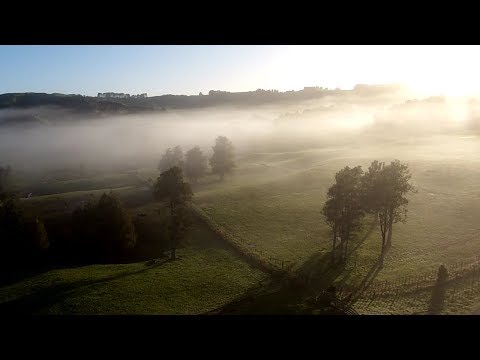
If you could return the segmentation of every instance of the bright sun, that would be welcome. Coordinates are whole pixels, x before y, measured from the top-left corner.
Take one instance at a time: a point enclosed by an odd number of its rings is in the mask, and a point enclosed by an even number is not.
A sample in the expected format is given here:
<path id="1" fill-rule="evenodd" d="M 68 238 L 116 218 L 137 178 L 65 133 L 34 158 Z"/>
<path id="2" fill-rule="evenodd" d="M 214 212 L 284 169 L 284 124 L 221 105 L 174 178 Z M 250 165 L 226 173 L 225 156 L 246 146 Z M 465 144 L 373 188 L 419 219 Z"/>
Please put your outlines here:
<path id="1" fill-rule="evenodd" d="M 281 90 L 298 89 L 304 86 L 322 86 L 332 88 L 351 88 L 357 84 L 371 84 L 404 83 L 423 96 L 443 95 L 448 96 L 471 96 L 480 94 L 480 72 L 477 67 L 480 62 L 480 46 L 442 46 L 424 45 L 403 46 L 397 45 L 389 46 L 372 46 L 366 45 L 344 46 L 327 45 L 329 46 L 285 46 L 275 52 L 266 71 L 273 87 Z"/>

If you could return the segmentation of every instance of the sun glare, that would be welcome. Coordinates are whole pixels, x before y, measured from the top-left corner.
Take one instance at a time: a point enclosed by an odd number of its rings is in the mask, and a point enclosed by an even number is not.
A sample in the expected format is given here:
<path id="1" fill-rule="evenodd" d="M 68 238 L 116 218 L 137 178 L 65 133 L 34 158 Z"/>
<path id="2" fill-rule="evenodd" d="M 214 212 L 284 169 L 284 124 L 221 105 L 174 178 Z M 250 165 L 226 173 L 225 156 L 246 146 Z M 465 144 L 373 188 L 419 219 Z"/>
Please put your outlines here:
<path id="1" fill-rule="evenodd" d="M 480 74 L 477 69 L 480 58 L 480 46 L 435 46 L 427 45 L 401 46 L 397 45 L 373 46 L 345 46 L 329 45 L 327 46 L 289 46 L 281 47 L 273 53 L 270 65 L 266 70 L 268 74 L 265 79 L 271 80 L 271 84 L 280 90 L 298 90 L 305 86 L 319 86 L 333 88 L 351 89 L 357 84 L 376 84 L 399 83 L 405 84 L 420 96 L 475 96 L 480 94 Z"/>

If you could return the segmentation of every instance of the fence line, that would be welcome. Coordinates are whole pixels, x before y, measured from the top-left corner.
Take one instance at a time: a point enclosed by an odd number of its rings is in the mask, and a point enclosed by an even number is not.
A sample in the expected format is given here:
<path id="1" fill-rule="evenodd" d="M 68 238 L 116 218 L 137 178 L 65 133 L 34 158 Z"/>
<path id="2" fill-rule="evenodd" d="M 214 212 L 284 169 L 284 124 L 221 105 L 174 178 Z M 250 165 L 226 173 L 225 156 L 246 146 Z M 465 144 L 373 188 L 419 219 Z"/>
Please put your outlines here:
<path id="1" fill-rule="evenodd" d="M 336 297 L 341 302 L 353 304 L 357 307 L 366 309 L 376 302 L 390 299 L 388 306 L 391 310 L 405 295 L 412 295 L 411 304 L 417 304 L 421 301 L 420 293 L 434 288 L 436 280 L 438 268 L 431 271 L 379 282 L 375 281 L 362 289 L 352 285 L 343 285 L 337 286 Z M 196 204 L 191 205 L 192 212 L 223 240 L 251 263 L 264 271 L 273 274 L 286 273 L 290 272 L 294 264 L 293 262 L 270 256 L 247 240 L 240 237 L 217 223 Z M 475 255 L 452 264 L 446 265 L 449 275 L 447 285 L 450 290 L 448 300 L 453 301 L 461 290 L 466 288 L 469 292 L 473 293 L 480 283 L 480 255 Z M 354 299 L 352 299 L 357 292 L 361 292 Z"/>
<path id="2" fill-rule="evenodd" d="M 375 302 L 383 301 L 387 303 L 389 310 L 399 301 L 406 302 L 405 296 L 411 296 L 410 304 L 414 306 L 418 306 L 422 300 L 421 295 L 426 291 L 432 290 L 436 283 L 438 267 L 437 269 L 421 274 L 417 274 L 388 281 L 374 282 L 364 289 L 362 293 L 355 302 L 356 307 L 366 309 Z M 473 294 L 480 288 L 480 256 L 476 255 L 446 266 L 449 275 L 446 283 L 447 289 L 447 294 L 445 300 L 445 304 L 450 301 L 454 301 L 460 292 L 465 292 Z M 342 291 L 355 291 L 347 288 Z"/>
<path id="3" fill-rule="evenodd" d="M 267 272 L 276 274 L 289 272 L 294 264 L 292 261 L 281 259 L 267 255 L 266 253 L 256 248 L 255 245 L 233 233 L 217 223 L 209 216 L 205 212 L 205 211 L 195 204 L 192 203 L 190 207 L 193 213 L 230 246 L 234 248 L 237 252 L 247 259 L 249 260 L 249 262 Z"/>

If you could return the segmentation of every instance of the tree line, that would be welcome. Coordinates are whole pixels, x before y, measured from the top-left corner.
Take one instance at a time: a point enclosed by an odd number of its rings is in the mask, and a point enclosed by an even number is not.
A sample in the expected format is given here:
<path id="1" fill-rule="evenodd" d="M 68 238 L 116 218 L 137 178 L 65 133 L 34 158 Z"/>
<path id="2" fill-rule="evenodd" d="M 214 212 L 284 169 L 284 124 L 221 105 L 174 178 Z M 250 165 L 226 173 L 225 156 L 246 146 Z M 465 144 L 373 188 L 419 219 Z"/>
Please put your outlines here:
<path id="1" fill-rule="evenodd" d="M 19 257 L 25 262 L 37 262 L 42 256 L 50 245 L 45 227 L 42 221 L 37 218 L 30 218 L 26 217 L 21 209 L 18 205 L 18 195 L 12 190 L 11 169 L 9 166 L 5 167 L 0 166 L 0 245 L 1 249 L 0 256 L 0 268 L 9 266 L 14 260 L 17 261 Z"/>
<path id="2" fill-rule="evenodd" d="M 416 192 L 414 186 L 410 183 L 411 175 L 407 165 L 403 164 L 397 159 L 388 164 L 374 160 L 365 173 L 359 165 L 353 168 L 346 167 L 336 173 L 334 184 L 327 190 L 327 198 L 322 211 L 326 222 L 332 231 L 332 262 L 345 262 L 347 257 L 348 243 L 352 236 L 362 225 L 363 218 L 368 214 L 373 215 L 378 222 L 381 243 L 380 266 L 383 266 L 385 254 L 391 245 L 393 228 L 393 224 L 406 221 L 407 216 L 408 194 Z"/>
<path id="3" fill-rule="evenodd" d="M 161 173 L 175 167 L 180 168 L 183 172 L 188 180 L 195 183 L 201 178 L 208 174 L 208 169 L 207 158 L 202 151 L 199 146 L 195 146 L 184 154 L 180 146 L 167 149 L 161 158 L 158 167 Z M 234 153 L 234 148 L 232 143 L 226 136 L 220 136 L 216 138 L 212 156 L 208 159 L 211 169 L 211 174 L 216 174 L 223 180 L 225 175 L 229 173 L 235 168 Z"/>
<path id="4" fill-rule="evenodd" d="M 379 238 L 381 242 L 380 265 L 383 265 L 385 254 L 392 242 L 393 224 L 406 221 L 407 216 L 408 194 L 417 191 L 410 182 L 411 176 L 408 166 L 395 159 L 389 164 L 374 160 L 365 173 L 360 165 L 352 168 L 347 166 L 335 174 L 334 182 L 327 192 L 327 198 L 322 210 L 325 221 L 332 230 L 332 263 L 345 262 L 347 258 L 349 241 L 362 225 L 365 216 L 369 214 L 375 217 L 380 231 Z M 127 257 L 138 244 L 138 234 L 136 223 L 118 198 L 111 193 L 102 195 L 97 202 L 91 201 L 75 209 L 68 220 L 68 240 L 54 246 L 63 254 L 70 253 L 80 258 L 98 261 L 113 261 Z M 188 181 L 195 182 L 208 173 L 207 158 L 198 146 L 193 147 L 184 155 L 182 149 L 179 146 L 166 150 L 159 163 L 160 174 L 153 185 L 152 198 L 167 205 L 168 213 L 162 213 L 167 243 L 171 258 L 175 259 L 177 246 L 191 224 L 189 204 L 194 195 L 190 183 L 184 179 L 184 174 Z M 27 219 L 18 205 L 18 200 L 11 190 L 11 168 L 0 167 L 0 232 L 2 244 L 2 258 L 9 259 L 17 258 L 11 254 L 42 254 L 52 245 L 43 222 L 39 218 Z M 218 136 L 214 144 L 212 156 L 208 159 L 212 174 L 217 174 L 221 179 L 235 167 L 233 146 L 230 140 L 224 136 Z"/>
<path id="5" fill-rule="evenodd" d="M 201 177 L 207 174 L 207 159 L 197 145 L 184 156 L 180 147 L 167 150 L 160 160 L 159 168 L 161 172 L 153 187 L 153 198 L 165 204 L 169 211 L 165 213 L 159 210 L 161 231 L 154 234 L 146 230 L 144 224 L 133 218 L 117 196 L 112 193 L 104 193 L 96 202 L 92 199 L 77 208 L 69 215 L 65 214 L 47 222 L 47 226 L 38 218 L 25 215 L 20 204 L 19 196 L 13 189 L 11 167 L 0 167 L 0 244 L 2 251 L 0 260 L 5 271 L 13 265 L 17 266 L 34 265 L 52 256 L 59 260 L 82 263 L 97 262 L 109 263 L 128 259 L 135 255 L 141 239 L 155 238 L 157 242 L 163 242 L 162 247 L 170 250 L 170 257 L 175 260 L 177 246 L 191 224 L 189 209 L 188 205 L 193 195 L 190 185 L 184 179 L 184 171 L 190 181 L 196 182 Z M 217 174 L 222 178 L 234 168 L 234 154 L 232 142 L 223 136 L 219 136 L 213 147 L 213 154 L 209 160 L 212 174 Z"/>
<path id="6" fill-rule="evenodd" d="M 159 163 L 160 175 L 153 186 L 154 198 L 159 201 L 166 201 L 170 210 L 170 212 L 167 222 L 167 227 L 170 241 L 169 243 L 171 260 L 176 258 L 176 249 L 180 240 L 191 224 L 189 214 L 188 206 L 193 196 L 193 192 L 189 183 L 184 181 L 184 172 L 187 179 L 195 183 L 202 177 L 206 176 L 208 172 L 207 159 L 198 145 L 189 150 L 184 157 L 183 152 L 180 146 L 176 146 L 175 148 L 166 150 Z M 225 174 L 231 172 L 235 166 L 234 157 L 234 148 L 232 143 L 226 136 L 220 136 L 216 138 L 215 145 L 212 147 L 213 153 L 209 160 L 212 174 L 217 174 L 223 181 Z"/>

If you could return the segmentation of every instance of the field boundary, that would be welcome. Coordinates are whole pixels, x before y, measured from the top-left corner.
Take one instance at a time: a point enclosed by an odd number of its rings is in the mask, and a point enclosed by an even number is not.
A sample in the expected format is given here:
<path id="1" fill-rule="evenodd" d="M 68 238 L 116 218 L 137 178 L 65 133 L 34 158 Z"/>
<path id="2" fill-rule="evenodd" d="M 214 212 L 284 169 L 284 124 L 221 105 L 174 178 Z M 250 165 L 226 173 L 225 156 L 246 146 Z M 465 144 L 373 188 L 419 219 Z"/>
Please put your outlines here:
<path id="1" fill-rule="evenodd" d="M 253 250 L 248 247 L 248 242 L 244 241 L 239 241 L 238 238 L 214 220 L 202 209 L 196 204 L 192 203 L 190 207 L 194 215 L 210 228 L 210 229 L 230 247 L 250 264 L 260 269 L 261 270 L 273 275 L 280 275 L 288 273 L 291 266 L 288 266 L 289 262 L 270 257 L 258 250 Z"/>
<path id="2" fill-rule="evenodd" d="M 417 275 L 413 275 L 399 278 L 393 281 L 378 282 L 371 284 L 365 291 L 371 293 L 390 293 L 394 292 L 399 288 L 403 289 L 403 292 L 414 292 L 418 290 L 423 290 L 431 288 L 435 285 L 437 277 L 438 268 L 434 269 L 434 270 Z M 472 257 L 447 266 L 447 270 L 449 274 L 449 278 L 448 283 L 452 283 L 464 277 L 468 277 L 470 274 L 475 273 L 480 269 L 480 256 L 472 256 Z"/>
<path id="3" fill-rule="evenodd" d="M 358 306 L 367 308 L 373 303 L 380 301 L 390 301 L 390 309 L 403 297 L 412 297 L 412 302 L 415 303 L 419 302 L 422 295 L 425 291 L 432 291 L 436 285 L 438 268 L 421 274 L 398 278 L 392 281 L 376 282 L 363 289 L 354 302 Z M 446 266 L 449 276 L 446 282 L 447 294 L 445 300 L 445 304 L 455 300 L 456 296 L 462 291 L 466 291 L 472 293 L 476 293 L 480 280 L 480 256 L 477 255 Z"/>

